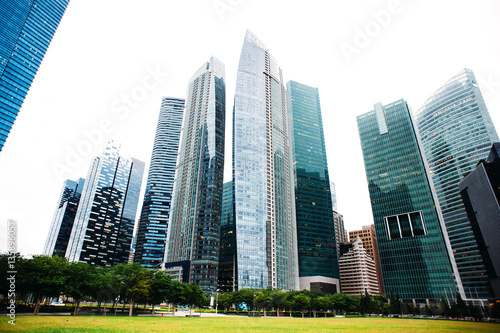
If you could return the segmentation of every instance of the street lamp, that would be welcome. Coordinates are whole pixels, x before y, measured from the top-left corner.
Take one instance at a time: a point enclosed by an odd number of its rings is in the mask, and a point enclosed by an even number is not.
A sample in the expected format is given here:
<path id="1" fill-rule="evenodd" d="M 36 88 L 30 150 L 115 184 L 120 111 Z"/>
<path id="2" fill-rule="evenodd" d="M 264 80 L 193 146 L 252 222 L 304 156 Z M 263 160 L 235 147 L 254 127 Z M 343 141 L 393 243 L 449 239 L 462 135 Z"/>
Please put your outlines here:
<path id="1" fill-rule="evenodd" d="M 220 290 L 218 289 L 215 291 L 217 292 L 216 297 L 216 315 L 218 311 L 218 294 Z"/>

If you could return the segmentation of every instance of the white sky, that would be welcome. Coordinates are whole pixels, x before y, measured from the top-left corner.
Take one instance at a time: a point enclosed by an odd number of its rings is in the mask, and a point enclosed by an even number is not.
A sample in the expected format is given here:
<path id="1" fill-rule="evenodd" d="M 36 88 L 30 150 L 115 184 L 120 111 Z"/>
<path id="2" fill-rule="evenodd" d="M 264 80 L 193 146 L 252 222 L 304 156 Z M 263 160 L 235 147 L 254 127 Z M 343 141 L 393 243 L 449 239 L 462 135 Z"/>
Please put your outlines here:
<path id="1" fill-rule="evenodd" d="M 161 96 L 185 97 L 188 79 L 212 54 L 226 64 L 227 130 L 226 175 L 230 176 L 231 120 L 237 67 L 245 31 L 248 27 L 265 43 L 282 68 L 287 81 L 293 80 L 319 88 L 324 124 L 330 176 L 336 184 L 339 211 L 344 215 L 346 229 L 353 230 L 373 222 L 355 116 L 371 111 L 375 102 L 390 103 L 404 97 L 415 112 L 428 97 L 446 81 L 465 67 L 472 69 L 481 85 L 485 100 L 496 127 L 500 129 L 500 84 L 499 1 L 409 1 L 313 1 L 215 0 L 185 1 L 149 0 L 72 0 L 53 40 L 0 156 L 0 251 L 7 251 L 7 220 L 12 219 L 18 222 L 18 249 L 24 255 L 41 254 L 64 180 L 85 177 L 92 157 L 100 154 L 104 140 L 112 138 L 120 142 L 128 154 L 149 164 L 156 126 Z M 340 46 L 348 44 L 358 48 L 348 61 Z M 83 131 L 101 132 L 103 137 L 95 136 L 96 144 L 90 143 Z M 367 29 L 371 35 L 363 41 L 358 32 Z M 156 82 L 148 73 L 161 72 Z M 108 123 L 104 133 L 98 128 L 103 121 Z M 127 95 L 131 96 L 131 106 L 125 106 Z M 382 11 L 391 15 L 379 15 L 380 24 L 375 18 Z"/>

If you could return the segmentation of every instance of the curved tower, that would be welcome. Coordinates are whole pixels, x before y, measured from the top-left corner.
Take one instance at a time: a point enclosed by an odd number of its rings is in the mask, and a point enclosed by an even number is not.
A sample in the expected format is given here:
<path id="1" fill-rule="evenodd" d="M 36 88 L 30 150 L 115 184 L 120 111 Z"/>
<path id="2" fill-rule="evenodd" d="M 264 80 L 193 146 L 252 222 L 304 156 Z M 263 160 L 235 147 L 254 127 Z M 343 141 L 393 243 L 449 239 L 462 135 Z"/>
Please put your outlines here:
<path id="1" fill-rule="evenodd" d="M 498 137 L 472 70 L 464 69 L 438 89 L 424 104 L 417 113 L 417 119 L 419 131 L 435 188 L 439 201 L 449 237 L 463 285 L 465 293 L 468 298 L 491 298 L 491 293 L 486 270 L 483 262 L 459 192 L 458 184 L 466 175 L 474 169 L 479 160 L 487 158 L 493 142 L 498 141 Z"/>
<path id="2" fill-rule="evenodd" d="M 236 238 L 236 256 L 235 283 L 238 289 L 247 288 L 263 288 L 270 287 L 290 290 L 298 288 L 297 253 L 293 195 L 293 179 L 290 123 L 286 92 L 282 71 L 263 43 L 251 32 L 247 30 L 240 58 L 235 95 L 233 123 L 233 175 L 234 211 Z"/>

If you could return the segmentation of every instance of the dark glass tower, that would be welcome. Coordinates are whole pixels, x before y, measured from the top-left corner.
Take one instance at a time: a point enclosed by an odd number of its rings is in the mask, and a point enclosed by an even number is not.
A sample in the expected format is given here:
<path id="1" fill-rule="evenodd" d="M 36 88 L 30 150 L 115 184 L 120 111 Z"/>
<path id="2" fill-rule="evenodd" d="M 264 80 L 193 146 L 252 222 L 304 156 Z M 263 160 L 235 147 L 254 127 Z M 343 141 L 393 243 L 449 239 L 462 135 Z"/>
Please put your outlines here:
<path id="1" fill-rule="evenodd" d="M 133 158 L 126 158 L 119 155 L 119 145 L 109 141 L 101 157 L 94 158 L 88 173 L 83 190 L 66 254 L 69 261 L 79 261 L 102 266 L 108 266 L 128 262 L 130 254 L 131 243 L 144 168 L 144 163 Z"/>
<path id="2" fill-rule="evenodd" d="M 177 156 L 182 122 L 184 103 L 184 99 L 177 98 L 163 97 L 161 105 L 147 182 L 135 243 L 134 262 L 139 262 L 143 267 L 154 268 L 164 260 L 168 221 L 170 212 Z"/>
<path id="3" fill-rule="evenodd" d="M 318 89 L 291 80 L 287 85 L 291 117 L 295 194 L 295 207 L 297 230 L 298 261 L 300 289 L 310 289 L 310 282 L 336 284 L 339 292 L 339 273 L 333 212 L 326 152 L 324 138 L 321 109 Z M 310 277 L 316 277 L 313 282 Z"/>
<path id="4" fill-rule="evenodd" d="M 270 287 L 291 290 L 298 289 L 298 276 L 294 200 L 291 132 L 286 90 L 281 69 L 264 44 L 251 32 L 247 30 L 240 57 L 235 94 L 233 121 L 233 163 L 234 211 L 237 255 L 235 272 L 238 289 L 247 288 L 265 288 Z"/>
<path id="5" fill-rule="evenodd" d="M 38 69 L 68 4 L 69 0 L 0 0 L 0 151 L 1 151 Z"/>
<path id="6" fill-rule="evenodd" d="M 458 290 L 464 297 L 439 207 L 428 172 L 421 146 L 408 105 L 403 99 L 384 106 L 377 102 L 374 110 L 357 117 L 358 126 L 378 243 L 379 253 L 386 292 L 398 292 L 401 297 L 406 300 L 414 299 L 421 302 L 427 299 L 438 301 L 441 295 L 453 298 Z"/>
<path id="7" fill-rule="evenodd" d="M 455 258 L 467 298 L 491 298 L 492 294 L 488 281 L 486 269 L 479 250 L 460 195 L 458 189 L 459 182 L 470 172 L 474 169 L 478 161 L 487 158 L 490 148 L 494 142 L 499 141 L 498 136 L 473 73 L 470 69 L 464 69 L 438 89 L 424 104 L 417 113 L 418 126 L 425 153 L 442 211 L 443 216 Z"/>
<path id="8" fill-rule="evenodd" d="M 56 255 L 64 259 L 66 252 L 68 243 L 72 230 L 85 180 L 81 178 L 77 182 L 70 180 L 66 180 L 63 187 L 50 229 L 44 249 L 44 254 L 52 256 Z"/>
<path id="9" fill-rule="evenodd" d="M 173 200 L 167 238 L 166 264 L 190 260 L 189 281 L 198 284 L 205 292 L 216 293 L 218 278 L 220 235 L 223 183 L 225 124 L 225 83 L 224 64 L 214 57 L 209 60 L 193 76 L 189 82 L 188 91 L 179 147 L 179 155 L 173 190 Z"/>
<path id="10" fill-rule="evenodd" d="M 219 281 L 218 283 L 220 291 L 229 292 L 234 290 L 237 283 L 234 272 L 236 260 L 236 237 L 234 225 L 233 185 L 231 181 L 223 184 L 223 200 L 222 207 L 221 230 L 220 252 L 219 269 Z"/>

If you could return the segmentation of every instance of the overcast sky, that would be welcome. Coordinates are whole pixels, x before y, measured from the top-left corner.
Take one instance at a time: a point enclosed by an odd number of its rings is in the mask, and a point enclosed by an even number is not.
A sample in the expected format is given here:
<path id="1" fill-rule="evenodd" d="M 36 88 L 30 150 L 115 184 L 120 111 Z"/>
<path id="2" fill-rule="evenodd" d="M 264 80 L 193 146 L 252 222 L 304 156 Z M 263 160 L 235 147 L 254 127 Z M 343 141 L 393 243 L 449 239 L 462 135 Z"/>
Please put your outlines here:
<path id="1" fill-rule="evenodd" d="M 375 102 L 390 103 L 404 97 L 415 113 L 427 98 L 446 81 L 465 67 L 474 71 L 494 123 L 500 129 L 500 84 L 499 1 L 409 1 L 308 1 L 220 0 L 182 1 L 154 0 L 71 0 L 0 156 L 0 251 L 7 251 L 6 235 L 8 218 L 18 222 L 18 250 L 24 255 L 41 254 L 64 180 L 86 177 L 92 157 L 100 154 L 104 140 L 114 139 L 120 142 L 125 153 L 146 162 L 143 188 L 145 184 L 162 96 L 185 97 L 188 80 L 199 67 L 213 55 L 226 64 L 227 127 L 230 131 L 237 66 L 246 28 L 250 28 L 265 44 L 282 67 L 285 78 L 319 88 L 330 176 L 336 184 L 339 211 L 344 215 L 346 229 L 353 230 L 373 222 L 355 116 L 371 111 Z M 225 178 L 230 181 L 231 136 L 228 130 Z"/>

